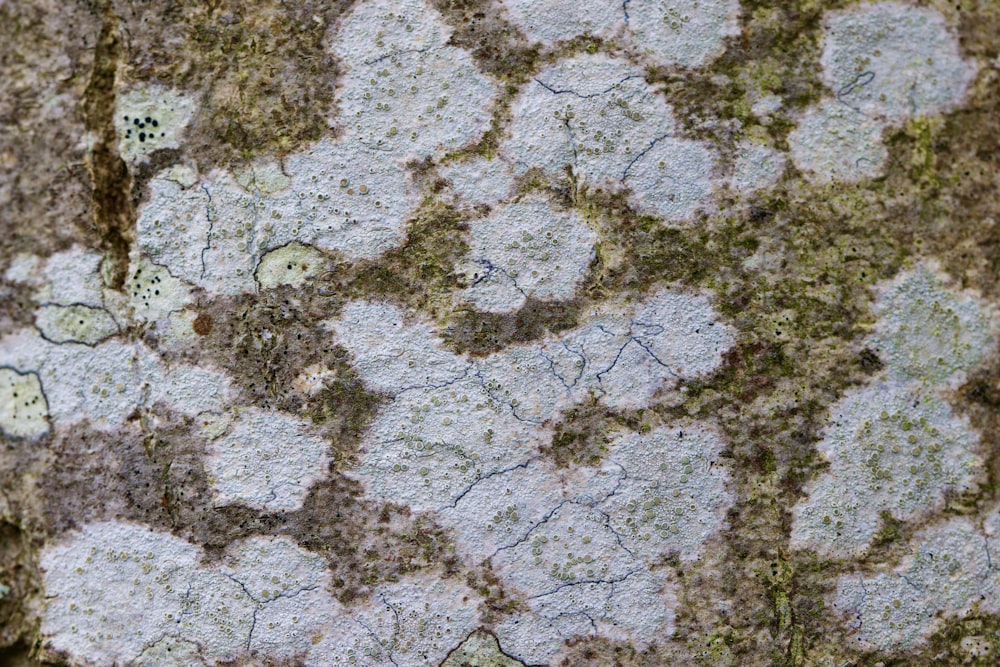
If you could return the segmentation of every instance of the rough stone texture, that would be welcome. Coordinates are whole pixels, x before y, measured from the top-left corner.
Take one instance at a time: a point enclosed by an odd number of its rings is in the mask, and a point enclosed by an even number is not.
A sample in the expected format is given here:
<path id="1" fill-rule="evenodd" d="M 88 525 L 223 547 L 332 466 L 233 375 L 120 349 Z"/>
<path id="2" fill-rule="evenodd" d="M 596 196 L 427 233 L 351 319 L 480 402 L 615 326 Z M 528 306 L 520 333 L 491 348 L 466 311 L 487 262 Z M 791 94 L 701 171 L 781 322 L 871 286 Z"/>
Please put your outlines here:
<path id="1" fill-rule="evenodd" d="M 0 2 L 0 388 L 0 665 L 42 665 L 701 666 L 995 665 L 1000 647 L 1000 565 L 994 562 L 1000 519 L 1000 5 L 992 1 L 655 0 L 281 0 Z"/>

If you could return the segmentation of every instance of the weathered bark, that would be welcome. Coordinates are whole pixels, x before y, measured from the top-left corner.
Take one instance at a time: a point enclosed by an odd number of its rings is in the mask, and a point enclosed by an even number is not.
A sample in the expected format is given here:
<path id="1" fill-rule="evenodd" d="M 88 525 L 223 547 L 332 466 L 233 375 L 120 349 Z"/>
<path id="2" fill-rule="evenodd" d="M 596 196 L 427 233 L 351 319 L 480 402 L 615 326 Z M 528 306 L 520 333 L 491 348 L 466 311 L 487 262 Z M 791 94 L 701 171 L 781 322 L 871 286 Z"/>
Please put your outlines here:
<path id="1" fill-rule="evenodd" d="M 869 3 L 711 0 L 673 5 L 647 0 L 271 0 L 34 2 L 0 2 L 0 596 L 0 665 L 784 665 L 995 664 L 1000 638 L 1000 581 L 993 540 L 1000 527 L 1000 363 L 997 356 L 1000 255 L 1000 6 L 991 0 Z"/>

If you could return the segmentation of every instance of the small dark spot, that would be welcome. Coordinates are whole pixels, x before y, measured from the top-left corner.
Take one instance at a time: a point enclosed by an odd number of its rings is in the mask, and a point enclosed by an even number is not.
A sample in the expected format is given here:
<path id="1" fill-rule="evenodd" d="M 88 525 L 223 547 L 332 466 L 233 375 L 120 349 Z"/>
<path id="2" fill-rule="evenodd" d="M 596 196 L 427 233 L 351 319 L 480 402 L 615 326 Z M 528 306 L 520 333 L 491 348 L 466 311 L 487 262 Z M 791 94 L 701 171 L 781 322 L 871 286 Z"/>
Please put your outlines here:
<path id="1" fill-rule="evenodd" d="M 141 121 L 137 118 L 133 120 L 133 124 L 136 126 L 139 126 L 140 122 Z"/>
<path id="2" fill-rule="evenodd" d="M 146 116 L 144 120 L 145 120 L 146 123 L 150 123 L 151 121 L 151 117 Z"/>
<path id="3" fill-rule="evenodd" d="M 140 132 L 139 134 L 139 138 L 140 142 L 144 142 L 146 138 L 146 134 L 144 132 Z"/>
<path id="4" fill-rule="evenodd" d="M 765 208 L 755 206 L 751 207 L 749 218 L 752 223 L 761 223 L 770 219 L 774 216 L 774 212 Z"/>
<path id="5" fill-rule="evenodd" d="M 995 409 L 1000 408 L 1000 384 L 996 384 L 992 382 L 986 377 L 982 377 L 971 380 L 964 389 L 967 396 L 972 400 L 982 405 Z"/>
<path id="6" fill-rule="evenodd" d="M 154 127 L 158 127 L 158 121 L 154 119 L 151 122 L 153 126 Z"/>
<path id="7" fill-rule="evenodd" d="M 883 363 L 876 353 L 869 348 L 865 348 L 859 355 L 859 362 L 863 370 L 869 373 L 875 372 L 883 367 Z"/>
<path id="8" fill-rule="evenodd" d="M 193 330 L 199 335 L 203 336 L 207 335 L 211 332 L 213 325 L 212 317 L 206 313 L 202 313 L 197 316 L 192 325 Z"/>

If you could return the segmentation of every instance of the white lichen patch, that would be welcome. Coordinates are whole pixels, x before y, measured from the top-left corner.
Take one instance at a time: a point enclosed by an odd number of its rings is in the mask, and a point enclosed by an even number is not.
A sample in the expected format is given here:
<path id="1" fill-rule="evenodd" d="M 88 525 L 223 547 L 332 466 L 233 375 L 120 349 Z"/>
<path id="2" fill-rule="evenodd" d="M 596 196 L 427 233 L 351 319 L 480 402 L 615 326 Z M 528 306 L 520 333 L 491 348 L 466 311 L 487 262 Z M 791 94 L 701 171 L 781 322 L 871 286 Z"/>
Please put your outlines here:
<path id="1" fill-rule="evenodd" d="M 523 541 L 527 533 L 550 516 L 553 511 L 567 500 L 567 491 L 561 474 L 553 466 L 538 459 L 532 459 L 525 463 L 485 478 L 469 488 L 453 505 L 437 512 L 443 525 L 454 530 L 459 552 L 472 564 L 477 564 Z"/>
<path id="2" fill-rule="evenodd" d="M 319 590 L 325 585 L 327 578 L 325 561 L 321 556 L 304 551 L 286 538 L 268 538 L 259 536 L 245 539 L 228 548 L 222 571 L 240 583 L 252 599 L 259 602 L 269 602 L 282 597 L 294 596 L 308 590 Z"/>
<path id="3" fill-rule="evenodd" d="M 962 59 L 957 38 L 950 31 L 942 16 L 934 9 L 893 2 L 883 2 L 858 6 L 828 14 L 824 21 L 823 81 L 835 94 L 839 101 L 866 115 L 893 121 L 945 111 L 960 103 L 976 72 L 975 65 Z"/>
<path id="4" fill-rule="evenodd" d="M 647 406 L 659 391 L 687 378 L 702 376 L 717 367 L 733 339 L 732 329 L 719 321 L 707 298 L 662 289 L 623 313 L 594 313 L 588 322 L 556 339 L 513 348 L 476 360 L 454 354 L 443 347 L 428 324 L 406 320 L 400 310 L 388 304 L 350 302 L 331 326 L 338 342 L 350 351 L 361 378 L 370 389 L 394 397 L 379 412 L 365 436 L 361 462 L 354 472 L 365 480 L 369 493 L 422 510 L 440 509 L 452 503 L 479 480 L 529 460 L 549 438 L 549 426 L 564 408 L 595 397 L 614 408 Z"/>
<path id="5" fill-rule="evenodd" d="M 344 140 L 338 141 L 322 140 L 306 151 L 289 156 L 286 161 L 286 169 L 293 179 L 293 187 L 284 204 L 285 212 L 275 209 L 261 217 L 270 219 L 275 230 L 270 248 L 295 240 L 326 250 L 335 250 L 353 259 L 372 259 L 401 244 L 405 237 L 405 223 L 418 202 L 411 181 L 403 167 L 384 152 L 370 149 L 355 141 Z M 286 226 L 278 225 L 276 216 L 286 216 Z"/>
<path id="6" fill-rule="evenodd" d="M 64 305 L 77 304 L 96 306 L 102 305 L 102 284 L 99 268 L 103 258 L 100 253 L 87 250 L 79 246 L 74 246 L 68 250 L 54 254 L 46 260 L 43 271 L 46 287 L 40 300 Z"/>
<path id="7" fill-rule="evenodd" d="M 659 574 L 642 571 L 612 582 L 587 582 L 565 587 L 552 594 L 541 596 L 531 601 L 530 610 L 507 618 L 497 627 L 497 634 L 505 651 L 527 664 L 559 664 L 558 656 L 568 640 L 598 636 L 626 643 L 641 651 L 654 641 L 667 639 L 675 629 L 673 606 L 677 603 L 671 585 Z"/>
<path id="8" fill-rule="evenodd" d="M 576 288 L 582 281 L 593 256 L 597 236 L 577 213 L 557 210 L 543 197 L 531 196 L 500 209 L 489 217 L 471 223 L 470 255 L 466 261 L 465 278 L 469 285 L 463 296 L 480 310 L 491 312 L 510 312 L 519 308 L 530 298 L 543 301 L 571 298 Z"/>
<path id="9" fill-rule="evenodd" d="M 408 505 L 415 510 L 438 509 L 450 503 L 478 480 L 521 461 L 541 444 L 541 435 L 536 425 L 519 421 L 508 406 L 493 400 L 476 376 L 457 380 L 446 387 L 413 389 L 400 394 L 379 412 L 365 437 L 361 462 L 353 472 L 364 480 L 369 494 Z"/>
<path id="10" fill-rule="evenodd" d="M 34 289 L 33 298 L 40 303 L 53 303 L 63 305 L 78 304 L 96 306 L 103 306 L 102 284 L 99 269 L 103 255 L 88 250 L 77 244 L 67 250 L 56 253 L 46 258 L 25 254 L 18 255 L 12 260 L 5 273 L 5 277 L 13 282 L 28 285 Z"/>
<path id="11" fill-rule="evenodd" d="M 424 667 L 428 665 L 439 665 L 454 648 L 479 625 L 480 617 L 477 608 L 481 600 L 469 587 L 453 579 L 443 579 L 433 574 L 429 576 L 414 575 L 376 588 L 369 603 L 352 610 L 350 614 L 323 628 L 305 661 L 308 667 L 324 667 L 328 665 L 356 665 L 360 667 Z"/>
<path id="12" fill-rule="evenodd" d="M 148 647 L 139 655 L 133 663 L 137 667 L 205 667 L 206 664 L 196 643 L 174 637 L 164 637 L 163 639 Z"/>
<path id="13" fill-rule="evenodd" d="M 738 0 L 702 0 L 692 3 L 677 3 L 666 0 L 624 0 L 623 6 L 628 18 L 628 25 L 634 40 L 640 51 L 656 62 L 687 68 L 695 68 L 703 65 L 723 52 L 725 38 L 740 35 L 739 15 L 740 9 Z"/>
<path id="14" fill-rule="evenodd" d="M 530 39 L 550 44 L 583 35 L 608 37 L 624 24 L 624 14 L 621 3 L 614 0 L 506 0 L 504 4 L 512 20 L 522 27 Z"/>
<path id="15" fill-rule="evenodd" d="M 317 275 L 324 267 L 325 259 L 322 253 L 310 246 L 297 242 L 292 242 L 267 253 L 261 259 L 256 270 L 256 277 L 259 287 L 263 289 L 272 289 L 282 285 L 288 285 L 299 288 L 309 279 Z"/>
<path id="16" fill-rule="evenodd" d="M 22 373 L 13 368 L 0 367 L 0 433 L 8 437 L 19 438 L 34 438 L 45 434 L 49 430 L 48 415 L 48 405 L 38 375 L 34 373 Z"/>
<path id="17" fill-rule="evenodd" d="M 234 177 L 237 183 L 247 191 L 264 195 L 273 195 L 289 188 L 292 182 L 290 177 L 285 172 L 281 164 L 275 160 L 265 160 L 234 169 Z"/>
<path id="18" fill-rule="evenodd" d="M 410 0 L 402 4 L 382 1 L 359 3 L 344 21 L 333 44 L 333 50 L 345 63 L 347 71 L 338 100 L 343 115 L 347 137 L 370 148 L 396 156 L 407 155 L 424 157 L 458 148 L 477 139 L 489 126 L 496 85 L 490 78 L 478 71 L 470 54 L 447 44 L 451 32 L 435 9 L 420 0 Z"/>
<path id="19" fill-rule="evenodd" d="M 522 596 L 531 611 L 509 617 L 497 630 L 502 644 L 509 653 L 532 663 L 549 664 L 568 638 L 595 634 L 641 647 L 672 630 L 674 602 L 669 582 L 649 569 L 673 553 L 689 561 L 698 558 L 707 540 L 721 528 L 732 497 L 725 486 L 728 476 L 719 459 L 722 442 L 714 430 L 700 423 L 669 429 L 658 429 L 646 435 L 628 434 L 608 445 L 609 453 L 600 470 L 558 471 L 550 462 L 535 459 L 483 479 L 438 514 L 443 524 L 454 530 L 458 551 L 472 564 L 488 561 L 507 586 Z"/>
<path id="20" fill-rule="evenodd" d="M 224 409 L 233 395 L 229 378 L 222 373 L 207 366 L 195 366 L 184 364 L 178 364 L 165 373 L 161 382 L 150 385 L 148 393 L 150 401 L 162 400 L 186 415 L 196 415 L 206 412 L 218 412 Z"/>
<path id="21" fill-rule="evenodd" d="M 393 664 L 403 667 L 439 664 L 456 644 L 456 640 L 465 636 L 477 627 L 479 622 L 478 596 L 463 583 L 444 580 L 433 582 L 414 577 L 381 587 L 374 592 L 372 604 L 356 613 L 356 618 L 367 626 L 386 649 Z"/>
<path id="22" fill-rule="evenodd" d="M 142 343 L 129 343 L 113 338 L 93 346 L 71 342 L 56 344 L 43 338 L 34 330 L 21 330 L 0 339 L 0 365 L 38 374 L 54 425 L 68 426 L 87 419 L 97 429 L 112 430 L 121 427 L 134 411 L 151 409 L 158 401 L 191 417 L 205 410 L 218 410 L 228 398 L 228 380 L 217 371 L 180 364 L 168 369 L 153 351 Z"/>
<path id="23" fill-rule="evenodd" d="M 467 160 L 447 162 L 439 167 L 438 172 L 441 177 L 448 180 L 459 204 L 494 206 L 507 200 L 514 188 L 513 172 L 503 159 L 496 157 L 490 159 L 476 157 Z"/>
<path id="24" fill-rule="evenodd" d="M 705 0 L 695 3 L 673 3 L 662 0 L 586 0 L 575 2 L 564 0 L 506 0 L 504 4 L 512 20 L 520 26 L 531 39 L 548 45 L 582 36 L 593 36 L 605 39 L 623 37 L 622 43 L 633 47 L 654 63 L 685 68 L 695 68 L 706 64 L 723 52 L 725 38 L 740 35 L 739 14 L 740 8 L 738 0 Z"/>
<path id="25" fill-rule="evenodd" d="M 885 130 L 910 118 L 944 112 L 960 104 L 976 73 L 975 65 L 962 59 L 957 40 L 937 10 L 891 2 L 859 5 L 829 14 L 824 18 L 823 80 L 833 95 L 808 109 L 789 138 L 793 162 L 810 179 L 821 183 L 833 181 L 856 182 L 881 175 L 888 154 L 881 138 Z"/>
<path id="26" fill-rule="evenodd" d="M 426 51 L 447 43 L 452 32 L 438 12 L 429 7 L 425 0 L 376 0 L 361 4 L 344 17 L 337 28 L 333 48 L 346 59 L 367 62 L 383 59 L 403 51 Z"/>
<path id="27" fill-rule="evenodd" d="M 789 135 L 788 141 L 793 162 L 809 179 L 822 183 L 834 181 L 855 182 L 881 175 L 889 153 L 882 140 L 883 124 L 844 104 L 833 100 L 824 100 L 806 111 L 796 128 Z"/>
<path id="28" fill-rule="evenodd" d="M 45 339 L 54 343 L 73 342 L 93 346 L 119 333 L 119 326 L 111 314 L 103 308 L 81 305 L 64 306 L 53 304 L 46 304 L 35 310 L 35 325 Z"/>
<path id="29" fill-rule="evenodd" d="M 706 541 L 724 525 L 726 511 L 734 499 L 726 488 L 728 473 L 718 457 L 725 445 L 718 433 L 700 423 L 665 429 L 661 428 L 646 434 L 630 434 L 610 445 L 611 452 L 604 464 L 605 469 L 619 467 L 626 473 L 619 486 L 602 506 L 611 515 L 611 524 L 626 546 L 652 563 L 659 556 L 674 554 L 687 561 L 699 557 Z"/>
<path id="30" fill-rule="evenodd" d="M 632 189 L 634 205 L 671 221 L 688 218 L 708 196 L 715 160 L 713 151 L 704 144 L 677 136 L 672 110 L 658 93 L 646 84 L 641 71 L 624 61 L 600 54 L 577 56 L 553 65 L 540 73 L 522 90 L 512 109 L 511 135 L 501 148 L 521 172 L 533 166 L 540 168 L 554 178 L 564 178 L 567 166 L 582 185 Z"/>
<path id="31" fill-rule="evenodd" d="M 40 560 L 47 600 L 41 631 L 47 646 L 58 651 L 64 651 L 76 659 L 94 664 L 124 663 L 136 657 L 147 647 L 176 632 L 181 619 L 184 596 L 188 590 L 190 573 L 195 569 L 200 555 L 197 547 L 168 534 L 155 533 L 139 526 L 116 523 L 89 524 L 62 543 L 44 548 Z"/>
<path id="32" fill-rule="evenodd" d="M 734 329 L 718 320 L 718 315 L 707 298 L 664 289 L 656 292 L 634 306 L 629 313 L 596 314 L 590 322 L 562 337 L 564 353 L 553 345 L 546 350 L 555 358 L 561 357 L 565 363 L 577 363 L 580 354 L 584 355 L 581 375 L 574 385 L 599 398 L 612 408 L 635 408 L 647 405 L 657 392 L 682 380 L 705 375 L 721 365 L 723 353 L 734 343 Z"/>
<path id="33" fill-rule="evenodd" d="M 851 627 L 857 631 L 855 638 L 863 648 L 885 650 L 897 648 L 910 648 L 921 643 L 949 617 L 962 616 L 973 609 L 994 614 L 1000 607 L 997 601 L 1000 590 L 1000 568 L 991 559 L 991 546 L 1000 523 L 994 509 L 981 527 L 968 518 L 957 518 L 922 530 L 914 539 L 910 553 L 893 569 L 884 568 L 871 575 L 859 572 L 841 576 L 833 601 L 834 606 L 852 618 Z"/>
<path id="34" fill-rule="evenodd" d="M 307 423 L 291 415 L 248 408 L 239 412 L 224 435 L 211 442 L 208 447 L 209 455 L 205 463 L 217 505 L 240 504 L 277 511 L 290 511 L 301 506 L 310 485 L 324 474 L 329 460 L 329 446 L 325 440 L 312 433 Z"/>
<path id="35" fill-rule="evenodd" d="M 609 523 L 609 515 L 600 509 L 580 503 L 563 503 L 555 509 L 515 545 L 497 553 L 492 562 L 508 587 L 524 596 L 530 612 L 508 618 L 497 630 L 505 649 L 517 658 L 537 664 L 549 664 L 567 640 L 574 637 L 599 635 L 614 640 L 630 642 L 641 649 L 660 636 L 668 635 L 672 631 L 674 598 L 664 577 L 650 571 L 623 544 Z"/>
<path id="36" fill-rule="evenodd" d="M 253 616 L 253 628 L 248 642 L 249 650 L 273 657 L 288 658 L 306 653 L 311 649 L 314 635 L 342 613 L 342 608 L 326 591 L 329 578 L 325 561 L 321 556 L 305 551 L 286 538 L 252 537 L 234 544 L 228 549 L 221 567 L 222 573 L 239 584 L 243 593 L 257 606 Z"/>
<path id="37" fill-rule="evenodd" d="M 748 141 L 743 141 L 737 147 L 737 151 L 733 174 L 730 181 L 730 186 L 738 192 L 747 193 L 773 187 L 779 182 L 784 172 L 787 160 L 785 154 L 765 144 Z"/>
<path id="38" fill-rule="evenodd" d="M 595 399 L 614 409 L 634 409 L 648 406 L 660 391 L 674 386 L 680 381 L 706 375 L 721 364 L 723 353 L 733 344 L 734 334 L 732 328 L 718 321 L 718 317 L 707 298 L 666 290 L 661 290 L 628 308 L 601 308 L 589 313 L 584 324 L 565 332 L 558 338 L 543 341 L 539 344 L 513 347 L 479 360 L 476 376 L 481 377 L 494 400 L 511 407 L 518 419 L 540 424 L 569 405 Z"/>
<path id="39" fill-rule="evenodd" d="M 214 663 L 232 661 L 245 651 L 255 624 L 254 610 L 260 605 L 246 595 L 239 582 L 220 572 L 209 569 L 195 569 L 184 574 L 179 583 L 185 585 L 185 593 L 181 600 L 180 617 L 176 634 L 192 638 L 203 647 L 203 652 L 212 658 Z"/>
<path id="40" fill-rule="evenodd" d="M 151 179 L 149 198 L 139 212 L 137 223 L 139 248 L 152 262 L 166 267 L 173 276 L 216 294 L 234 294 L 256 290 L 254 274 L 264 254 L 295 241 L 338 252 L 352 258 L 374 258 L 404 241 L 406 219 L 416 202 L 408 174 L 396 162 L 355 142 L 322 140 L 304 151 L 287 157 L 283 174 L 292 180 L 289 188 L 273 195 L 244 189 L 230 173 L 215 171 L 205 176 L 195 185 L 185 187 L 165 173 Z"/>
<path id="41" fill-rule="evenodd" d="M 467 375 L 470 364 L 467 360 L 445 349 L 430 324 L 413 319 L 408 321 L 405 312 L 391 304 L 354 301 L 345 305 L 339 317 L 330 323 L 337 341 L 352 352 L 354 365 L 366 385 L 374 391 L 395 394 L 400 394 L 412 389 L 444 387 Z"/>
<path id="42" fill-rule="evenodd" d="M 575 56 L 547 68 L 535 76 L 520 93 L 512 109 L 511 136 L 501 149 L 523 171 L 530 167 L 538 167 L 558 176 L 566 166 L 572 166 L 576 176 L 592 183 L 607 180 L 620 181 L 631 162 L 655 141 L 672 133 L 676 127 L 672 111 L 663 99 L 645 83 L 640 70 L 626 61 L 600 54 Z"/>
<path id="43" fill-rule="evenodd" d="M 119 427 L 133 410 L 147 399 L 143 388 L 162 380 L 163 372 L 151 351 L 140 343 L 126 343 L 114 338 L 92 347 L 81 343 L 53 344 L 31 330 L 22 330 L 0 339 L 0 364 L 37 373 L 46 396 L 50 414 L 55 424 L 71 424 L 88 418 L 96 428 L 111 429 Z"/>
<path id="44" fill-rule="evenodd" d="M 573 589 L 597 584 L 610 586 L 644 570 L 643 565 L 623 544 L 611 525 L 608 514 L 582 503 L 566 503 L 553 510 L 546 521 L 537 525 L 512 547 L 498 552 L 492 559 L 493 566 L 509 588 L 525 596 L 535 608 L 543 612 L 550 606 L 560 607 L 560 611 L 586 611 L 588 600 L 572 600 Z"/>
<path id="45" fill-rule="evenodd" d="M 325 590 L 328 576 L 324 559 L 283 538 L 252 537 L 231 545 L 218 565 L 205 565 L 203 550 L 176 537 L 131 524 L 108 522 L 87 525 L 64 542 L 44 549 L 41 559 L 47 602 L 41 626 L 46 648 L 68 653 L 71 658 L 91 664 L 219 664 L 252 653 L 284 660 L 309 653 L 321 635 L 343 611 Z"/>
<path id="46" fill-rule="evenodd" d="M 523 664 L 503 653 L 494 635 L 479 629 L 467 637 L 447 658 L 440 667 L 523 667 Z"/>
<path id="47" fill-rule="evenodd" d="M 706 143 L 673 137 L 664 137 L 654 143 L 640 156 L 630 163 L 623 175 L 622 181 L 632 192 L 631 202 L 638 210 L 654 214 L 668 221 L 678 221 L 690 218 L 707 199 L 711 191 L 712 177 L 715 166 L 715 153 Z"/>
<path id="48" fill-rule="evenodd" d="M 832 410 L 831 421 L 818 449 L 832 467 L 808 486 L 809 497 L 795 506 L 792 545 L 831 554 L 863 554 L 879 532 L 884 512 L 896 520 L 914 521 L 943 506 L 947 493 L 973 490 L 978 484 L 985 467 L 978 453 L 979 438 L 966 419 L 955 414 L 941 392 L 951 387 L 988 355 L 993 345 L 990 313 L 971 296 L 950 292 L 929 268 L 920 266 L 880 285 L 874 309 L 877 319 L 867 343 L 877 350 L 887 366 L 881 377 L 867 387 L 848 393 Z"/>
<path id="49" fill-rule="evenodd" d="M 991 328 L 992 312 L 971 295 L 952 292 L 943 286 L 941 277 L 925 266 L 918 266 L 883 285 L 873 310 L 878 317 L 869 343 L 887 363 L 890 376 L 902 380 L 916 379 L 930 386 L 954 385 L 964 381 L 965 375 L 983 361 L 995 349 Z"/>
<path id="50" fill-rule="evenodd" d="M 813 548 L 822 553 L 860 554 L 871 544 L 881 525 L 881 513 L 886 512 L 898 520 L 912 521 L 943 505 L 946 491 L 965 491 L 973 487 L 982 469 L 982 462 L 975 453 L 978 437 L 965 420 L 953 414 L 947 403 L 935 393 L 888 383 L 877 383 L 861 390 L 852 392 L 833 408 L 830 426 L 817 449 L 831 464 L 831 469 L 808 486 L 809 498 L 796 505 L 792 536 L 793 546 Z"/>
<path id="51" fill-rule="evenodd" d="M 183 134 L 196 108 L 195 101 L 177 91 L 155 85 L 134 88 L 116 99 L 115 122 L 119 141 L 118 152 L 128 163 L 147 162 L 149 154 L 156 150 L 179 147 Z"/>
<path id="52" fill-rule="evenodd" d="M 137 219 L 138 248 L 153 263 L 166 267 L 171 274 L 188 283 L 202 287 L 211 292 L 237 293 L 243 290 L 249 278 L 248 261 L 232 262 L 225 266 L 209 265 L 204 257 L 211 249 L 211 235 L 214 230 L 213 214 L 218 218 L 217 208 L 211 209 L 214 181 L 187 187 L 161 175 L 150 180 L 147 201 L 140 210 Z M 237 209 L 226 233 L 239 231 L 242 238 L 248 218 L 246 207 Z M 224 218 L 230 222 L 230 211 L 224 211 Z M 223 232 L 220 224 L 219 235 Z"/>

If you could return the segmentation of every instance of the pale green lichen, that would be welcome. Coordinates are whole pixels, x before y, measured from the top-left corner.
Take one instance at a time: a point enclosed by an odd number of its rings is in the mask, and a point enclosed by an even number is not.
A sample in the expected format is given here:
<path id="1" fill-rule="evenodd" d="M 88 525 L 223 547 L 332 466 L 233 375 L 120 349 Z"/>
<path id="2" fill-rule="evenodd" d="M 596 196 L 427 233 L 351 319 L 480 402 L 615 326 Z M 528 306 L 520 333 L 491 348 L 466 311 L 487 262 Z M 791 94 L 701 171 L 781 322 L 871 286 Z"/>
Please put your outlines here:
<path id="1" fill-rule="evenodd" d="M 145 162 L 155 150 L 178 148 L 196 107 L 196 102 L 178 91 L 155 85 L 137 87 L 122 95 L 116 101 L 115 124 L 118 135 L 118 152 L 127 162 Z"/>
<path id="2" fill-rule="evenodd" d="M 292 242 L 263 255 L 256 269 L 256 278 L 259 286 L 263 289 L 273 289 L 282 285 L 288 285 L 296 288 L 300 288 L 309 279 L 320 273 L 324 269 L 325 261 L 324 255 L 314 248 L 298 242 Z"/>
<path id="3" fill-rule="evenodd" d="M 16 438 L 25 437 L 36 437 L 48 432 L 48 405 L 38 375 L 34 373 L 20 373 L 16 369 L 0 367 L 0 429 L 5 435 Z"/>
<path id="4" fill-rule="evenodd" d="M 957 293 L 945 288 L 940 277 L 928 268 L 922 266 L 902 274 L 883 288 L 875 305 L 876 322 L 870 343 L 884 358 L 891 375 L 903 381 L 913 379 L 930 386 L 953 386 L 961 383 L 969 373 L 991 353 L 994 341 L 990 308 L 984 307 L 973 295 Z"/>
<path id="5" fill-rule="evenodd" d="M 472 633 L 453 651 L 452 651 L 440 667 L 524 667 L 522 663 L 503 653 L 498 645 L 496 637 L 480 630 Z"/>
<path id="6" fill-rule="evenodd" d="M 63 306 L 50 304 L 40 307 L 36 312 L 36 325 L 45 339 L 55 343 L 80 343 L 93 346 L 119 333 L 120 329 L 118 324 L 109 312 L 101 308 L 82 305 Z"/>

